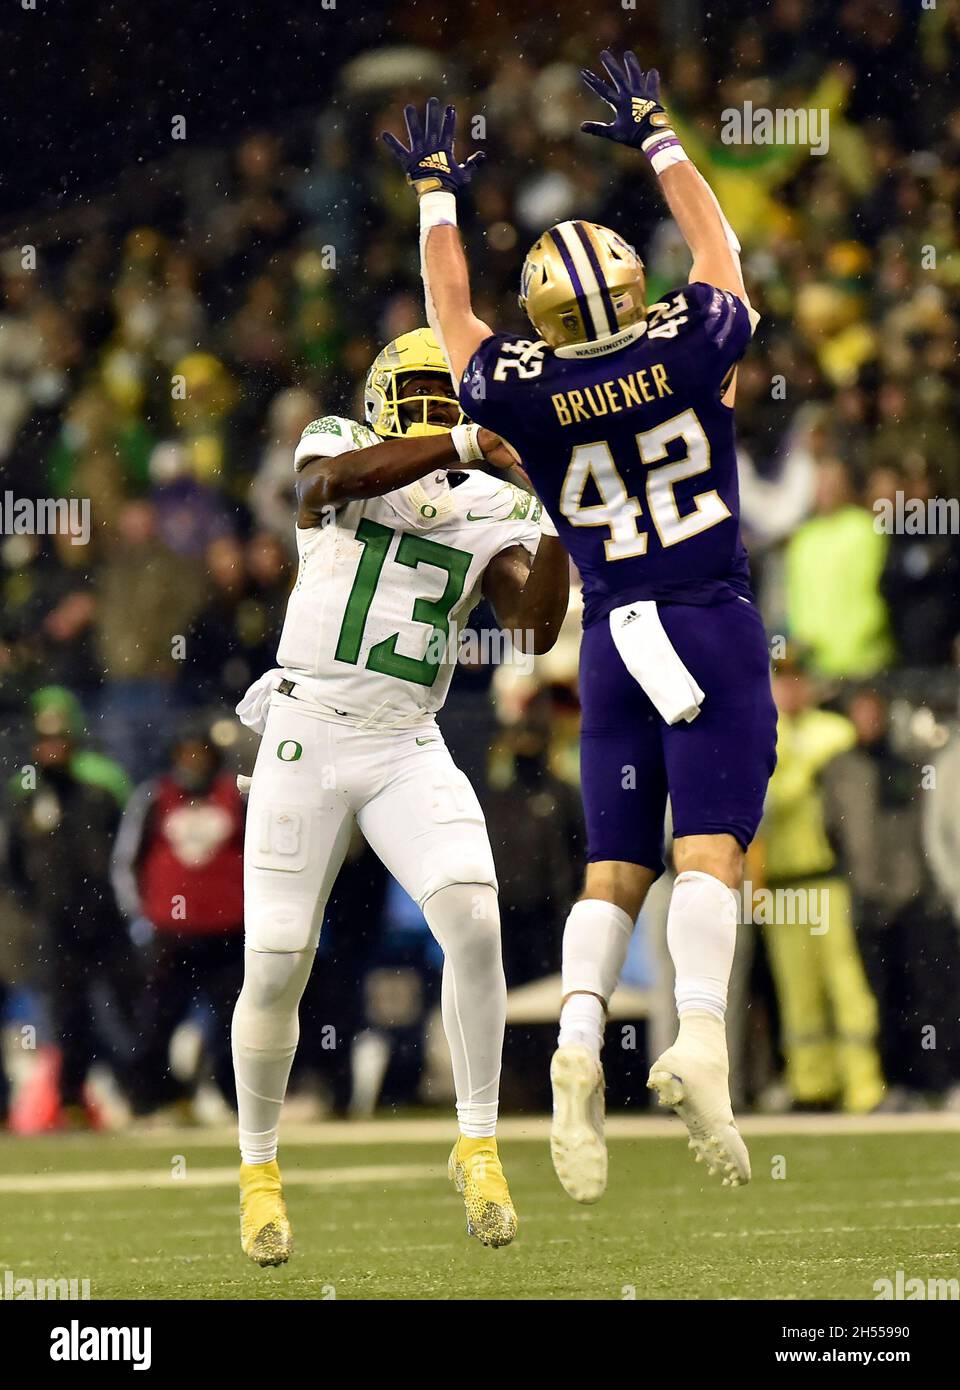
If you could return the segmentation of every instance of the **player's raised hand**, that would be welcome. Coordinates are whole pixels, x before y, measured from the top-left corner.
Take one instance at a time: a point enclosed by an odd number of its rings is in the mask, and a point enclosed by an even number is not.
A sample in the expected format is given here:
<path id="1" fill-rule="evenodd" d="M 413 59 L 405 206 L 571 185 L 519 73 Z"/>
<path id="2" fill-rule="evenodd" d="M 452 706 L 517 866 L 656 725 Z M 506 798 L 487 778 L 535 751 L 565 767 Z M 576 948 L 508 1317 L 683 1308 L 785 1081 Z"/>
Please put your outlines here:
<path id="1" fill-rule="evenodd" d="M 439 98 L 432 97 L 427 101 L 423 125 L 415 106 L 407 105 L 404 112 L 410 144 L 409 149 L 390 132 L 383 132 L 382 139 L 398 160 L 420 198 L 424 193 L 440 189 L 458 194 L 471 179 L 476 169 L 486 156 L 479 150 L 462 163 L 457 162 L 454 153 L 456 110 L 449 104 L 442 113 Z"/>
<path id="2" fill-rule="evenodd" d="M 600 56 L 609 79 L 598 76 L 588 69 L 582 69 L 581 74 L 587 85 L 613 109 L 616 118 L 610 123 L 590 121 L 580 125 L 583 132 L 642 149 L 646 142 L 669 129 L 669 117 L 660 102 L 659 73 L 655 68 L 643 72 L 633 51 L 625 52 L 621 65 L 607 49 Z"/>

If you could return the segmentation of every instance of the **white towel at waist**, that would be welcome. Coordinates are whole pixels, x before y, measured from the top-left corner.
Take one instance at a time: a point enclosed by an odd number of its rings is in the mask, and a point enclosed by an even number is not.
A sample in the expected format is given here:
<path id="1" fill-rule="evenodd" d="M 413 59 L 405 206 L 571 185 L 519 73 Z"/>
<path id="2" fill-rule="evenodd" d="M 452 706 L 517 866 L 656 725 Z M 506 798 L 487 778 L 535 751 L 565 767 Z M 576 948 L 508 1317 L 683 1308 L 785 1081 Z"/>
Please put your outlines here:
<path id="1" fill-rule="evenodd" d="M 663 627 L 655 601 L 641 601 L 615 608 L 609 615 L 610 630 L 618 652 L 629 672 L 640 685 L 664 720 L 671 725 L 683 720 L 689 722 L 696 718 L 705 695 L 679 657 Z"/>
<path id="2" fill-rule="evenodd" d="M 334 721 L 341 725 L 361 730 L 403 730 L 421 726 L 435 727 L 435 716 L 430 710 L 416 709 L 404 714 L 391 715 L 383 713 L 386 701 L 365 714 L 348 714 L 324 702 L 317 692 L 316 683 L 312 678 L 299 676 L 281 668 L 275 668 L 268 671 L 252 684 L 236 707 L 236 713 L 241 722 L 262 737 L 265 730 L 267 716 L 273 695 L 278 692 L 279 683 L 285 679 L 291 682 L 296 691 L 294 698 L 301 706 L 304 713 Z"/>
<path id="3" fill-rule="evenodd" d="M 265 727 L 271 697 L 285 673 L 280 667 L 269 670 L 250 686 L 236 707 L 236 714 L 242 723 L 262 737 Z"/>

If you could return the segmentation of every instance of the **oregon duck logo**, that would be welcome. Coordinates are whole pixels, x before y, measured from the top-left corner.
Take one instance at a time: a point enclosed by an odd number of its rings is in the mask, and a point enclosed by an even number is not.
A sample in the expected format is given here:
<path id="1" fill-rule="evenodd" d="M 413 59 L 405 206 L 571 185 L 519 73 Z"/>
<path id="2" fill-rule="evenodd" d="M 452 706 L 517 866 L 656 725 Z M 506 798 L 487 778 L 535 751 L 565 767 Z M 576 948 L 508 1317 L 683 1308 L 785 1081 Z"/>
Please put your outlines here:
<path id="1" fill-rule="evenodd" d="M 287 739 L 280 743 L 277 750 L 277 755 L 280 760 L 286 762 L 293 762 L 298 760 L 302 757 L 303 749 L 300 743 L 291 739 Z"/>

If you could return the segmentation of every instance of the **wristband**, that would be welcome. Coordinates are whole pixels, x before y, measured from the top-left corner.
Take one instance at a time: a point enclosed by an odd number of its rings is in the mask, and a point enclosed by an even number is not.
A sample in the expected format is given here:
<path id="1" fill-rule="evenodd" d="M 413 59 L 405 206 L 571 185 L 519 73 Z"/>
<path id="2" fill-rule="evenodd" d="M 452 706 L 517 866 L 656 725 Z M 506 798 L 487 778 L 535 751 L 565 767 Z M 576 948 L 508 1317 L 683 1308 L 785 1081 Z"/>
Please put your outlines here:
<path id="1" fill-rule="evenodd" d="M 545 508 L 541 510 L 540 523 L 540 530 L 542 535 L 555 538 L 559 538 L 557 529 Z"/>
<path id="2" fill-rule="evenodd" d="M 468 464 L 482 460 L 484 456 L 478 442 L 479 426 L 473 423 L 455 425 L 450 432 L 451 440 L 461 463 Z"/>
<path id="3" fill-rule="evenodd" d="M 666 127 L 658 130 L 644 141 L 641 147 L 657 175 L 661 174 L 666 168 L 689 159 L 673 130 Z"/>
<path id="4" fill-rule="evenodd" d="M 437 225 L 457 225 L 457 210 L 456 197 L 453 193 L 441 188 L 436 188 L 423 194 L 419 201 L 420 230 L 424 232 Z"/>

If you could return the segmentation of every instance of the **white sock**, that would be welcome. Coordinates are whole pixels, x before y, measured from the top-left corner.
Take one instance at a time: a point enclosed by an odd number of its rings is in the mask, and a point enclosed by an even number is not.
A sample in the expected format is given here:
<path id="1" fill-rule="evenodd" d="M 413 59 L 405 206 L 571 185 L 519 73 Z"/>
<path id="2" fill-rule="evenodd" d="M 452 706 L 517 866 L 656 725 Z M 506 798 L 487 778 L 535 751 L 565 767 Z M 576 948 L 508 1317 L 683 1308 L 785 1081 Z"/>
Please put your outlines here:
<path id="1" fill-rule="evenodd" d="M 441 1000 L 443 1025 L 451 1055 L 460 1133 L 475 1139 L 494 1135 L 496 1130 L 502 1050 L 506 1015 L 506 986 L 502 964 L 499 911 L 496 891 L 487 884 L 450 885 L 433 894 L 422 907 L 425 918 L 444 953 Z"/>
<path id="2" fill-rule="evenodd" d="M 727 989 L 735 951 L 739 901 L 733 890 L 712 875 L 697 871 L 687 870 L 678 875 L 673 888 L 667 920 L 667 944 L 675 969 L 675 995 L 678 1015 L 693 1011 L 710 1014 L 722 1021 L 725 1016 Z"/>
<path id="3" fill-rule="evenodd" d="M 592 993 L 573 993 L 565 999 L 561 1009 L 558 1039 L 558 1046 L 575 1045 L 585 1047 L 598 1057 L 603 1043 L 606 1015 L 604 1002 Z"/>
<path id="4" fill-rule="evenodd" d="M 560 1046 L 573 1045 L 584 1046 L 598 1057 L 602 1048 L 607 1004 L 618 982 L 635 924 L 626 912 L 612 904 L 599 899 L 585 899 L 574 904 L 564 928 L 562 954 L 562 988 L 565 1001 L 561 1010 L 558 1042 Z"/>
<path id="5" fill-rule="evenodd" d="M 280 1113 L 299 1036 L 298 1007 L 314 961 L 315 949 L 297 953 L 274 953 L 245 950 L 244 983 L 234 1012 L 231 1036 L 238 1105 L 240 1152 L 245 1164 L 263 1164 L 276 1159 Z"/>

